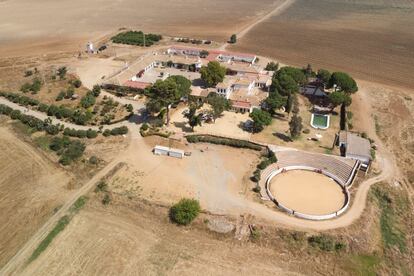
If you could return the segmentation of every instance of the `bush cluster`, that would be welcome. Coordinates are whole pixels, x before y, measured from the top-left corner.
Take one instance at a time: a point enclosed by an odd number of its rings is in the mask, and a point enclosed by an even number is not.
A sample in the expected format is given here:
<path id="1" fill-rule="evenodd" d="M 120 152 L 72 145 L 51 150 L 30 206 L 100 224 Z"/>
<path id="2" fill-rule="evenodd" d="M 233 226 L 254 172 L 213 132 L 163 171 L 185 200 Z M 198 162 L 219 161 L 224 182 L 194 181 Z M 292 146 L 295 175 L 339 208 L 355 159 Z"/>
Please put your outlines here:
<path id="1" fill-rule="evenodd" d="M 19 110 L 15 110 L 5 105 L 1 104 L 0 105 L 0 114 L 6 115 L 11 117 L 11 118 L 15 120 L 19 120 L 24 124 L 36 131 L 45 131 L 50 134 L 52 135 L 56 135 L 60 130 L 59 126 L 46 123 L 43 121 L 33 116 L 24 114 Z"/>
<path id="2" fill-rule="evenodd" d="M 124 126 L 120 126 L 122 127 L 113 128 L 112 130 L 106 129 L 105 130 L 103 133 L 103 136 L 107 137 L 112 135 L 113 136 L 123 135 L 128 133 L 128 127 Z"/>
<path id="3" fill-rule="evenodd" d="M 53 138 L 50 144 L 50 149 L 56 152 L 60 157 L 59 162 L 63 165 L 65 166 L 69 165 L 74 161 L 80 158 L 83 154 L 85 149 L 85 145 L 80 141 L 76 140 L 71 140 L 66 136 L 62 136 L 64 137 L 53 137 Z"/>
<path id="4" fill-rule="evenodd" d="M 201 210 L 201 209 L 200 205 L 198 201 L 193 199 L 181 199 L 178 203 L 172 206 L 170 210 L 170 216 L 171 220 L 178 224 L 183 225 L 187 225 L 191 223 L 198 215 Z"/>
<path id="5" fill-rule="evenodd" d="M 144 33 L 141 31 L 128 31 L 117 34 L 116 36 L 112 37 L 112 41 L 115 43 L 125 44 L 130 45 L 145 46 L 150 46 L 159 41 L 162 39 L 162 35 L 152 34 L 145 34 L 145 45 L 144 44 Z"/>
<path id="6" fill-rule="evenodd" d="M 32 83 L 26 83 L 22 85 L 20 90 L 24 93 L 31 92 L 34 94 L 38 93 L 40 90 L 42 86 L 42 82 L 39 78 L 35 77 L 37 78 L 33 79 Z"/>
<path id="7" fill-rule="evenodd" d="M 10 101 L 11 101 L 14 103 L 24 106 L 35 106 L 39 105 L 39 101 L 26 96 L 13 93 L 0 92 L 0 96 L 4 97 Z"/>
<path id="8" fill-rule="evenodd" d="M 325 235 L 319 235 L 317 236 L 312 236 L 308 238 L 308 243 L 313 247 L 319 248 L 320 250 L 325 251 L 339 251 L 345 249 L 346 245 L 345 243 L 335 241 L 332 237 Z"/>
<path id="9" fill-rule="evenodd" d="M 66 136 L 81 138 L 85 138 L 92 139 L 97 137 L 98 136 L 98 132 L 94 130 L 90 129 L 86 130 L 79 130 L 67 128 L 65 128 L 63 134 Z"/>
<path id="10" fill-rule="evenodd" d="M 248 141 L 233 139 L 227 138 L 223 138 L 211 136 L 192 135 L 190 136 L 186 136 L 187 141 L 191 143 L 209 143 L 223 145 L 239 148 L 246 148 L 258 151 L 262 151 L 262 146 L 252 143 Z"/>

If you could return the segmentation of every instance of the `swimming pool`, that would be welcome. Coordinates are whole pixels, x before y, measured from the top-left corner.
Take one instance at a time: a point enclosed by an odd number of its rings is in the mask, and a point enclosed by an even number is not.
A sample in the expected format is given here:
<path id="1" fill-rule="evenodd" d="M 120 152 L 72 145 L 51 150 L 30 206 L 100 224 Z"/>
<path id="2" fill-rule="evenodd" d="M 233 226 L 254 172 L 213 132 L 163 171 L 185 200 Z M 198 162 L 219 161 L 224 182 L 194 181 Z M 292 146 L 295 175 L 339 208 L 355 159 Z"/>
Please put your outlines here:
<path id="1" fill-rule="evenodd" d="M 316 129 L 325 129 L 329 128 L 330 118 L 330 116 L 328 115 L 316 114 L 312 114 L 311 122 L 311 126 Z"/>

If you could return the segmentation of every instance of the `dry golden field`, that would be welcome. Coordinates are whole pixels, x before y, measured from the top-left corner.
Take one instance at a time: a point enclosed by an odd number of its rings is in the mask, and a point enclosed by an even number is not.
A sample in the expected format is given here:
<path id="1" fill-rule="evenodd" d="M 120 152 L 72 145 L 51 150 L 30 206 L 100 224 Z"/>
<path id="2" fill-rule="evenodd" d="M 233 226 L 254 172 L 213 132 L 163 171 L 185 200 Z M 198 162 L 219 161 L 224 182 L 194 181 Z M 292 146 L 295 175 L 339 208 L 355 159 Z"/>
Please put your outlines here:
<path id="1" fill-rule="evenodd" d="M 318 0 L 314 1 L 298 0 L 282 14 L 262 23 L 253 29 L 232 48 L 242 51 L 253 52 L 266 56 L 272 57 L 284 63 L 299 66 L 306 66 L 309 62 L 316 68 L 323 67 L 332 70 L 342 70 L 350 73 L 355 77 L 384 84 L 390 84 L 398 86 L 410 87 L 414 85 L 412 74 L 414 67 L 414 2 L 398 0 L 390 1 L 362 0 L 349 0 L 345 1 L 333 0 Z"/>
<path id="2" fill-rule="evenodd" d="M 36 231 L 39 227 L 43 225 L 53 213 L 55 208 L 59 208 L 71 193 L 67 188 L 69 182 L 73 181 L 72 177 L 57 165 L 50 161 L 39 151 L 25 142 L 19 139 L 6 123 L 2 122 L 0 128 L 0 207 L 2 211 L 0 213 L 0 236 L 2 237 L 0 241 L 0 268 L 4 265 L 18 250 Z M 4 117 L 0 118 L 3 122 Z"/>
<path id="3" fill-rule="evenodd" d="M 0 1 L 0 55 L 9 55 L 17 52 L 22 53 L 37 51 L 41 52 L 51 48 L 62 50 L 74 49 L 73 47 L 84 49 L 84 43 L 97 37 L 116 31 L 122 27 L 126 27 L 175 36 L 186 36 L 204 38 L 225 41 L 232 33 L 255 19 L 261 14 L 266 12 L 269 6 L 278 1 L 268 0 L 255 1 L 245 0 L 213 0 L 209 1 L 193 0 L 169 1 L 157 0 L 149 2 L 144 0 L 135 1 L 131 0 L 114 1 L 110 0 L 96 1 L 84 1 L 80 0 L 70 1 L 58 1 L 40 0 L 35 2 L 27 0 Z M 26 44 L 32 44 L 29 48 Z"/>

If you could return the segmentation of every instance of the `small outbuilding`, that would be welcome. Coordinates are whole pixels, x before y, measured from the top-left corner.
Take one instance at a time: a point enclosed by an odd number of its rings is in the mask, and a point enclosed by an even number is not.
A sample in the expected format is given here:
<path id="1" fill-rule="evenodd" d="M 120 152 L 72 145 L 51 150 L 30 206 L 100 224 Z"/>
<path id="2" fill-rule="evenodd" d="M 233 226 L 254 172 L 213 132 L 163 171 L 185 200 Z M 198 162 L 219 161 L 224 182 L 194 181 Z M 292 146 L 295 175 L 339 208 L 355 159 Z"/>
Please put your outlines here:
<path id="1" fill-rule="evenodd" d="M 361 162 L 361 167 L 366 170 L 368 169 L 372 159 L 371 154 L 371 145 L 369 140 L 359 136 L 357 134 L 346 131 L 341 131 L 338 136 L 338 145 L 341 149 L 341 153 L 347 158 L 358 160 Z"/>
<path id="2" fill-rule="evenodd" d="M 157 145 L 156 147 L 155 145 L 153 152 L 157 155 L 162 155 L 169 156 L 182 159 L 184 157 L 185 153 L 183 150 L 162 146 Z"/>

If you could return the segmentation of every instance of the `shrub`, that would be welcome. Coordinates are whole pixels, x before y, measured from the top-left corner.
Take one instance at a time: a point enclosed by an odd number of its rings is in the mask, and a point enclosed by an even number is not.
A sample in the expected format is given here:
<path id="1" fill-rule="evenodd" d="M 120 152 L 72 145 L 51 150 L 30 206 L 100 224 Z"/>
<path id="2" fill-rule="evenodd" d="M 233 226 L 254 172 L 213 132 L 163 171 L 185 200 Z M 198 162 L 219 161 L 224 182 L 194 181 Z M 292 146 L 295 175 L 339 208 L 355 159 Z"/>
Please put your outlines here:
<path id="1" fill-rule="evenodd" d="M 93 93 L 94 92 L 89 91 L 83 98 L 82 96 L 80 103 L 83 108 L 88 108 L 94 105 L 96 101 L 96 99 Z"/>
<path id="2" fill-rule="evenodd" d="M 260 193 L 261 189 L 262 188 L 258 185 L 256 185 L 253 189 L 254 192 L 259 193 Z"/>
<path id="3" fill-rule="evenodd" d="M 59 101 L 63 100 L 66 95 L 66 92 L 65 91 L 61 91 L 58 95 L 55 100 L 58 101 Z"/>
<path id="4" fill-rule="evenodd" d="M 46 127 L 44 128 L 47 133 L 51 135 L 57 135 L 60 131 L 60 130 L 59 126 L 55 125 L 46 125 L 48 126 L 44 126 Z"/>
<path id="5" fill-rule="evenodd" d="M 97 185 L 95 191 L 96 192 L 103 192 L 107 191 L 107 187 L 108 187 L 107 183 L 104 181 L 100 181 Z"/>
<path id="6" fill-rule="evenodd" d="M 109 194 L 107 192 L 104 196 L 104 198 L 102 200 L 102 204 L 107 205 L 111 202 L 111 198 Z"/>
<path id="7" fill-rule="evenodd" d="M 331 237 L 326 235 L 321 234 L 323 235 L 316 236 L 312 236 L 308 238 L 308 243 L 313 247 L 319 248 L 320 250 L 325 251 L 338 251 L 342 250 L 346 248 L 346 244 L 342 242 L 338 242 L 334 240 L 335 239 Z"/>
<path id="8" fill-rule="evenodd" d="M 181 199 L 178 203 L 172 206 L 170 210 L 170 216 L 171 220 L 178 224 L 183 225 L 187 225 L 191 223 L 198 215 L 201 210 L 200 205 L 198 201 L 193 199 Z"/>
<path id="9" fill-rule="evenodd" d="M 75 88 L 80 88 L 82 84 L 82 82 L 78 79 L 77 79 L 72 82 L 72 83 Z"/>
<path id="10" fill-rule="evenodd" d="M 98 97 L 99 96 L 101 91 L 101 87 L 98 85 L 94 85 L 92 91 L 95 97 Z"/>
<path id="11" fill-rule="evenodd" d="M 67 69 L 64 65 L 63 67 L 58 68 L 57 75 L 61 78 L 59 79 L 64 79 L 66 77 Z"/>
<path id="12" fill-rule="evenodd" d="M 95 165 L 97 165 L 99 163 L 99 159 L 95 156 L 91 156 L 89 159 L 89 163 Z"/>
<path id="13" fill-rule="evenodd" d="M 109 129 L 105 129 L 103 133 L 103 136 L 106 137 L 110 136 L 111 135 L 111 131 Z"/>
<path id="14" fill-rule="evenodd" d="M 86 133 L 86 137 L 90 139 L 95 138 L 96 138 L 98 134 L 97 131 L 90 129 L 88 129 Z"/>
<path id="15" fill-rule="evenodd" d="M 140 130 L 145 131 L 146 131 L 150 128 L 149 127 L 147 123 L 145 123 L 141 126 Z"/>
<path id="16" fill-rule="evenodd" d="M 255 170 L 251 179 L 253 180 L 251 181 L 258 182 L 259 182 L 261 178 L 261 171 L 262 170 L 259 169 Z"/>

